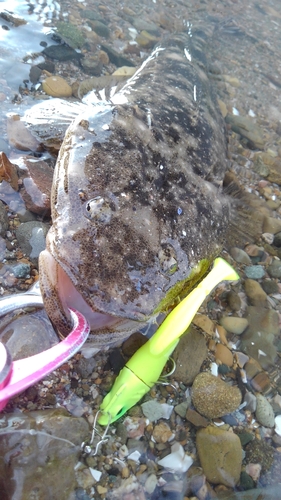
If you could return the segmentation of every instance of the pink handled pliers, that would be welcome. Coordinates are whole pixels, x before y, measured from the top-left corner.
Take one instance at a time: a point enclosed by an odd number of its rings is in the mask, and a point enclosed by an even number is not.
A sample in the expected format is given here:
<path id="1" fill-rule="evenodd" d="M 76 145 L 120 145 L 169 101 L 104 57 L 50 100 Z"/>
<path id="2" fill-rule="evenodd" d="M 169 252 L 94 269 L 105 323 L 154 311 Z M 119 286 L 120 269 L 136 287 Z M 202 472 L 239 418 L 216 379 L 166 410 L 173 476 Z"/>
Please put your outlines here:
<path id="1" fill-rule="evenodd" d="M 10 398 L 26 389 L 37 382 L 56 369 L 68 360 L 77 352 L 78 352 L 86 340 L 90 330 L 89 324 L 82 314 L 73 309 L 70 309 L 71 316 L 73 321 L 73 328 L 71 332 L 65 339 L 49 349 L 33 356 L 21 360 L 13 361 L 11 356 L 6 346 L 0 342 L 0 411 L 4 408 Z M 43 303 L 38 284 L 28 292 L 6 297 L 0 300 L 0 316 L 18 308 L 32 306 L 43 307 Z"/>

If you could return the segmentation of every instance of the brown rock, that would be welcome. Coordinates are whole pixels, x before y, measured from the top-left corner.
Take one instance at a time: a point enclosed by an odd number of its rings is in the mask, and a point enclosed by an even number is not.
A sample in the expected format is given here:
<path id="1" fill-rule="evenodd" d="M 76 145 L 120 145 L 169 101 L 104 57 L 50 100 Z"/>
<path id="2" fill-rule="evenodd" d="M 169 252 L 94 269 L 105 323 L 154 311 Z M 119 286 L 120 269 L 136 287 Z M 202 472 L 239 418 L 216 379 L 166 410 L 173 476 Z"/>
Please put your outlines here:
<path id="1" fill-rule="evenodd" d="M 222 363 L 230 367 L 233 365 L 233 356 L 231 352 L 227 347 L 222 344 L 217 344 L 216 346 L 215 355 L 216 359 L 218 359 Z"/>
<path id="2" fill-rule="evenodd" d="M 18 179 L 17 166 L 10 162 L 5 153 L 4 152 L 0 152 L 0 181 L 4 180 L 10 183 L 11 187 L 17 192 L 19 188 L 18 183 Z"/>
<path id="3" fill-rule="evenodd" d="M 50 214 L 50 202 L 51 190 L 53 175 L 53 168 L 43 160 L 39 160 L 32 157 L 26 157 L 22 159 L 21 166 L 26 170 L 20 169 L 20 175 L 23 181 L 23 185 L 20 192 L 25 203 L 27 209 L 32 212 L 40 215 L 49 216 Z"/>
<path id="4" fill-rule="evenodd" d="M 56 97 L 70 97 L 72 94 L 72 89 L 71 87 L 62 77 L 58 76 L 51 76 L 45 79 L 42 83 L 42 87 L 45 93 L 51 96 Z"/>
<path id="5" fill-rule="evenodd" d="M 264 219 L 263 228 L 263 232 L 266 233 L 270 233 L 275 234 L 281 231 L 281 220 L 271 217 L 266 216 Z"/>
<path id="6" fill-rule="evenodd" d="M 228 385 L 220 379 L 207 372 L 201 372 L 195 379 L 192 386 L 192 401 L 195 408 L 199 413 L 206 417 L 211 419 L 223 416 L 236 410 L 241 402 L 242 396 L 240 391 L 237 387 Z"/>
<path id="7" fill-rule="evenodd" d="M 167 424 L 162 422 L 161 423 L 156 425 L 154 428 L 153 432 L 153 436 L 156 442 L 159 443 L 165 443 L 171 438 L 173 434 L 171 430 Z"/>
<path id="8" fill-rule="evenodd" d="M 208 420 L 201 415 L 196 411 L 190 408 L 188 408 L 186 415 L 186 419 L 190 422 L 196 427 L 207 427 L 208 423 L 209 423 Z"/>
<path id="9" fill-rule="evenodd" d="M 196 314 L 192 321 L 192 323 L 200 328 L 206 333 L 209 335 L 214 336 L 215 328 L 214 322 L 209 318 L 208 317 L 208 316 L 200 314 Z"/>
<path id="10" fill-rule="evenodd" d="M 239 437 L 231 431 L 226 431 L 211 425 L 205 429 L 201 429 L 197 432 L 196 439 L 196 443 L 199 457 L 203 471 L 206 476 L 207 480 L 214 484 L 221 484 L 233 487 L 238 483 L 240 477 L 242 461 L 242 449 Z"/>
<path id="11" fill-rule="evenodd" d="M 196 376 L 199 372 L 203 362 L 206 358 L 208 352 L 204 336 L 191 326 L 186 334 L 182 336 L 178 345 L 173 355 L 173 357 L 176 363 L 176 369 L 173 376 L 175 379 L 187 385 L 191 384 Z"/>
<path id="12" fill-rule="evenodd" d="M 267 295 L 260 285 L 256 280 L 250 279 L 246 279 L 245 282 L 245 292 L 249 300 L 251 305 L 264 307 L 267 303 Z"/>
<path id="13" fill-rule="evenodd" d="M 25 126 L 24 122 L 20 121 L 20 116 L 15 114 L 11 114 L 8 118 L 7 123 L 7 129 L 8 139 L 10 144 L 17 149 L 24 151 L 41 151 L 42 149 L 40 143 L 36 140 Z"/>
<path id="14" fill-rule="evenodd" d="M 270 380 L 266 372 L 263 371 L 259 373 L 251 380 L 251 384 L 254 390 L 258 392 L 266 392 L 268 388 L 269 389 L 271 385 Z"/>
<path id="15" fill-rule="evenodd" d="M 253 358 L 250 358 L 248 362 L 245 364 L 244 368 L 246 372 L 247 377 L 249 380 L 253 379 L 256 375 L 262 371 L 262 368 L 258 361 Z"/>

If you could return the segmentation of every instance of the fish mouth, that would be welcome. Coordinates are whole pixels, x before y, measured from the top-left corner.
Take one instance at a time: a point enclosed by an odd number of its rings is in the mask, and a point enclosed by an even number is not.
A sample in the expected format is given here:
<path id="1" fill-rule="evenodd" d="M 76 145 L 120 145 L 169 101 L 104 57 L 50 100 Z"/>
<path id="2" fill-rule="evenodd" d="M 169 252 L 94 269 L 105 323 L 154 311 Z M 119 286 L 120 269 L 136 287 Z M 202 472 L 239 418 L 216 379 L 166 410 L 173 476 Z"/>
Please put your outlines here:
<path id="1" fill-rule="evenodd" d="M 72 328 L 72 320 L 69 312 L 69 308 L 73 308 L 79 311 L 86 319 L 90 325 L 91 333 L 88 340 L 94 340 L 95 345 L 104 344 L 109 345 L 124 339 L 147 324 L 139 321 L 136 321 L 94 310 L 85 300 L 75 287 L 70 278 L 61 266 L 55 259 L 48 250 L 44 250 L 39 257 L 39 264 L 40 286 L 45 309 L 59 336 L 63 338 L 69 334 Z"/>

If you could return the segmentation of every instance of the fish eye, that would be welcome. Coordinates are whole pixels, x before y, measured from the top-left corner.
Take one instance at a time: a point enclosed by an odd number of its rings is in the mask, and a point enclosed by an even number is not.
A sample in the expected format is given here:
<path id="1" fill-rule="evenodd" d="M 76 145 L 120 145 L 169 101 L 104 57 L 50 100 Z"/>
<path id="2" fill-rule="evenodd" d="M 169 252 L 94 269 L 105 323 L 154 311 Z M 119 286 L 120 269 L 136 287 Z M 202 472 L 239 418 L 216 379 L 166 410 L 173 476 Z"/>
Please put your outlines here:
<path id="1" fill-rule="evenodd" d="M 87 201 L 84 206 L 84 215 L 89 219 L 98 223 L 103 224 L 107 224 L 110 222 L 113 212 L 112 207 L 110 201 L 101 196 L 98 196 L 94 198 Z"/>

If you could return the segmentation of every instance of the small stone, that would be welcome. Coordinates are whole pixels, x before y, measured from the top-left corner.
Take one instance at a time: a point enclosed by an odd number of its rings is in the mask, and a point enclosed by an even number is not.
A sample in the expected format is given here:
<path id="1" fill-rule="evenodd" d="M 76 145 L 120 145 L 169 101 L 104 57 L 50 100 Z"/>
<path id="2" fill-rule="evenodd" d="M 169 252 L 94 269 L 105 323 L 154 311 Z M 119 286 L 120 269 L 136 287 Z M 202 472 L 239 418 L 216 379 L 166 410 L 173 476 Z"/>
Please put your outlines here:
<path id="1" fill-rule="evenodd" d="M 89 23 L 92 29 L 100 36 L 105 38 L 109 38 L 110 34 L 110 31 L 108 27 L 102 22 L 98 20 L 92 20 L 94 21 L 89 21 Z"/>
<path id="2" fill-rule="evenodd" d="M 205 429 L 201 429 L 197 432 L 196 439 L 196 444 L 201 465 L 208 481 L 214 484 L 222 484 L 226 486 L 234 487 L 238 482 L 240 477 L 242 461 L 242 449 L 240 440 L 238 436 L 232 432 L 223 430 L 214 426 L 209 426 Z"/>
<path id="3" fill-rule="evenodd" d="M 236 262 L 244 264 L 249 265 L 251 264 L 251 260 L 249 256 L 245 251 L 241 249 L 236 247 L 232 247 L 230 250 L 230 254 Z"/>
<path id="4" fill-rule="evenodd" d="M 253 358 L 249 358 L 251 359 L 245 364 L 244 369 L 245 369 L 248 380 L 252 380 L 256 375 L 262 371 L 262 368 L 258 361 Z"/>
<path id="5" fill-rule="evenodd" d="M 158 420 L 163 417 L 163 412 L 162 405 L 158 402 L 154 400 L 150 400 L 141 404 L 142 411 L 145 417 L 149 419 L 150 422 L 154 422 Z"/>
<path id="6" fill-rule="evenodd" d="M 203 335 L 196 330 L 192 325 L 180 339 L 179 343 L 174 352 L 173 355 L 176 365 L 176 369 L 173 376 L 176 380 L 181 382 L 186 385 L 190 385 L 200 370 L 202 363 L 206 359 L 208 351 L 207 348 L 206 341 Z"/>
<path id="7" fill-rule="evenodd" d="M 173 434 L 173 433 L 169 427 L 166 423 L 161 422 L 161 423 L 156 425 L 153 430 L 153 436 L 156 442 L 159 443 L 165 443 L 169 441 L 172 438 Z"/>
<path id="8" fill-rule="evenodd" d="M 230 367 L 233 365 L 233 356 L 231 352 L 227 347 L 222 344 L 217 344 L 216 346 L 215 355 L 217 361 L 218 359 L 222 363 Z"/>
<path id="9" fill-rule="evenodd" d="M 228 332 L 233 333 L 237 335 L 240 335 L 244 332 L 248 325 L 248 320 L 245 318 L 236 317 L 232 316 L 226 316 L 221 318 L 220 323 Z"/>
<path id="10" fill-rule="evenodd" d="M 268 266 L 267 271 L 269 275 L 273 278 L 281 278 L 281 261 L 276 259 L 274 259 L 271 265 Z"/>
<path id="11" fill-rule="evenodd" d="M 262 288 L 260 284 L 254 279 L 249 279 L 245 280 L 245 292 L 249 300 L 251 305 L 264 307 L 267 303 L 267 296 L 265 292 Z"/>
<path id="12" fill-rule="evenodd" d="M 253 480 L 250 475 L 249 475 L 244 471 L 242 471 L 240 477 L 240 485 L 243 490 L 249 490 L 253 488 L 254 488 L 255 485 Z"/>
<path id="13" fill-rule="evenodd" d="M 235 355 L 237 363 L 240 368 L 243 368 L 245 364 L 249 361 L 249 357 L 242 352 L 236 350 Z"/>
<path id="14" fill-rule="evenodd" d="M 19 170 L 19 174 L 23 184 L 20 191 L 22 197 L 25 203 L 27 210 L 42 216 L 50 216 L 50 204 L 51 190 L 54 171 L 52 167 L 49 164 L 42 160 L 27 156 L 19 163 L 20 168 Z"/>
<path id="15" fill-rule="evenodd" d="M 47 94 L 54 97 L 70 97 L 72 94 L 72 89 L 70 85 L 63 78 L 59 76 L 50 76 L 43 81 L 42 84 L 43 91 Z"/>
<path id="16" fill-rule="evenodd" d="M 201 314 L 196 314 L 192 321 L 193 324 L 200 328 L 206 333 L 211 336 L 214 336 L 215 327 L 214 323 L 208 316 Z"/>
<path id="17" fill-rule="evenodd" d="M 246 253 L 251 257 L 259 257 L 263 252 L 263 250 L 261 248 L 254 244 L 250 244 L 245 247 L 245 249 Z M 252 262 L 250 259 L 250 263 Z"/>
<path id="18" fill-rule="evenodd" d="M 108 489 L 107 491 L 107 488 L 102 486 L 98 484 L 96 487 L 97 488 L 97 492 L 101 495 L 107 493 Z"/>
<path id="19" fill-rule="evenodd" d="M 274 234 L 274 235 L 280 232 L 281 232 L 281 220 L 271 217 L 266 216 L 264 219 L 263 228 L 263 232 L 266 232 Z"/>
<path id="20" fill-rule="evenodd" d="M 123 479 L 125 479 L 129 477 L 130 475 L 130 471 L 128 467 L 126 466 L 122 468 L 122 470 L 121 475 Z"/>
<path id="21" fill-rule="evenodd" d="M 249 432 L 245 431 L 242 431 L 237 434 L 241 442 L 242 447 L 243 447 L 247 444 L 254 439 L 254 435 Z"/>
<path id="22" fill-rule="evenodd" d="M 266 398 L 260 394 L 259 393 L 256 397 L 257 401 L 256 416 L 257 419 L 260 424 L 266 427 L 270 427 L 270 428 L 274 427 L 275 422 L 274 419 L 274 414 L 272 406 L 270 404 Z"/>
<path id="23" fill-rule="evenodd" d="M 181 418 L 185 418 L 187 410 L 191 404 L 191 398 L 188 398 L 187 400 L 175 406 L 174 409 L 175 413 L 179 415 Z"/>
<path id="24" fill-rule="evenodd" d="M 190 422 L 196 427 L 207 427 L 208 423 L 209 423 L 207 419 L 194 410 L 190 408 L 189 407 L 186 413 L 186 419 Z"/>
<path id="25" fill-rule="evenodd" d="M 60 61 L 67 61 L 71 60 L 76 63 L 80 61 L 82 57 L 81 53 L 76 52 L 75 50 L 68 46 L 64 44 L 59 44 L 61 45 L 50 45 L 47 47 L 42 51 L 48 58 L 53 59 Z"/>
<path id="26" fill-rule="evenodd" d="M 226 345 L 228 344 L 227 337 L 227 333 L 226 329 L 222 326 L 220 325 L 216 325 L 216 330 L 219 336 L 220 342 Z"/>
<path id="27" fill-rule="evenodd" d="M 251 384 L 254 390 L 258 392 L 265 392 L 270 388 L 271 384 L 270 380 L 267 374 L 263 371 L 259 373 L 251 380 Z"/>
<path id="28" fill-rule="evenodd" d="M 253 480 L 254 481 L 258 481 L 260 476 L 261 470 L 261 465 L 257 463 L 254 464 L 252 463 L 246 465 L 246 472 Z"/>
<path id="29" fill-rule="evenodd" d="M 0 152 L 0 181 L 6 180 L 16 192 L 19 188 L 18 181 L 18 169 L 16 165 L 10 162 L 5 153 L 4 152 Z"/>
<path id="30" fill-rule="evenodd" d="M 146 491 L 148 494 L 152 494 L 154 491 L 157 485 L 158 480 L 155 474 L 150 474 L 146 480 L 145 483 L 144 487 Z"/>
<path id="31" fill-rule="evenodd" d="M 26 278 L 30 273 L 30 264 L 21 263 L 17 263 L 16 265 L 9 267 L 9 270 L 13 273 L 16 278 Z"/>
<path id="32" fill-rule="evenodd" d="M 0 200 L 0 234 L 3 238 L 4 237 L 6 236 L 6 232 L 8 229 L 9 225 L 9 221 L 6 209 L 5 210 L 5 205 Z"/>
<path id="33" fill-rule="evenodd" d="M 199 413 L 206 417 L 211 419 L 223 416 L 236 410 L 240 404 L 242 398 L 240 390 L 237 387 L 228 385 L 220 379 L 207 372 L 201 372 L 194 380 L 192 388 L 192 401 L 195 408 Z"/>
<path id="34" fill-rule="evenodd" d="M 45 240 L 48 229 L 47 225 L 40 222 L 35 221 L 31 221 L 20 224 L 16 230 L 16 236 L 20 246 L 23 252 L 28 255 L 34 264 L 37 264 L 39 253 L 45 249 Z"/>
<path id="35" fill-rule="evenodd" d="M 111 75 L 116 76 L 120 76 L 124 77 L 129 78 L 134 75 L 135 71 L 136 73 L 136 68 L 134 67 L 127 66 L 123 66 L 119 68 Z"/>
<path id="36" fill-rule="evenodd" d="M 266 279 L 268 280 L 263 280 L 262 284 L 262 287 L 267 295 L 274 294 L 279 292 L 278 283 L 274 280 Z"/>
<path id="37" fill-rule="evenodd" d="M 247 277 L 248 278 L 255 280 L 263 278 L 265 274 L 265 270 L 264 270 L 263 266 L 259 265 L 254 265 L 256 266 L 246 266 L 244 270 Z"/>
<path id="38" fill-rule="evenodd" d="M 264 233 L 262 234 L 262 238 L 267 244 L 271 245 L 273 243 L 274 239 L 274 235 L 271 233 Z"/>
<path id="39" fill-rule="evenodd" d="M 238 294 L 232 290 L 226 294 L 226 300 L 229 306 L 232 311 L 239 311 L 241 307 L 241 300 Z"/>
<path id="40" fill-rule="evenodd" d="M 275 234 L 273 242 L 274 246 L 281 247 L 281 232 L 279 232 Z"/>
<path id="41" fill-rule="evenodd" d="M 21 121 L 19 115 L 15 114 L 9 114 L 7 121 L 7 131 L 9 143 L 14 147 L 22 151 L 31 151 L 36 152 L 42 150 L 42 148 L 40 144 L 26 127 L 25 123 Z"/>

